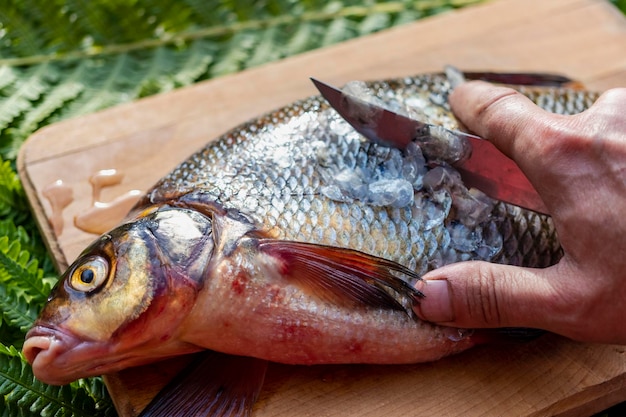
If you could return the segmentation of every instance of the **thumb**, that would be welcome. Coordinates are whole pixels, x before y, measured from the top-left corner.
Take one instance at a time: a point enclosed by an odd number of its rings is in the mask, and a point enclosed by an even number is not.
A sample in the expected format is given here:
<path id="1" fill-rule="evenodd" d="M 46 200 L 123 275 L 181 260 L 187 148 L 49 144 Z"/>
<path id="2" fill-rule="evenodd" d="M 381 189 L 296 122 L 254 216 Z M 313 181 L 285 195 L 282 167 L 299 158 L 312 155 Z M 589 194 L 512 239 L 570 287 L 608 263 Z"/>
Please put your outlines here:
<path id="1" fill-rule="evenodd" d="M 554 130 L 555 122 L 562 120 L 562 116 L 547 112 L 536 105 L 528 98 L 515 90 L 505 87 L 497 86 L 481 81 L 471 81 L 459 85 L 454 89 L 449 98 L 451 108 L 462 124 L 475 133 L 494 143 L 496 147 L 523 167 L 528 162 L 536 164 L 536 156 L 539 155 L 544 141 L 535 140 L 539 137 L 550 137 Z"/>
<path id="2" fill-rule="evenodd" d="M 439 324 L 467 328 L 518 327 L 547 328 L 549 318 L 555 316 L 548 310 L 555 307 L 554 296 L 556 292 L 544 275 L 550 272 L 550 268 L 542 269 L 523 268 L 514 266 L 494 264 L 480 261 L 469 261 L 441 267 L 424 275 L 424 281 L 417 284 L 417 288 L 424 293 L 425 297 L 415 308 L 415 312 L 421 319 Z"/>

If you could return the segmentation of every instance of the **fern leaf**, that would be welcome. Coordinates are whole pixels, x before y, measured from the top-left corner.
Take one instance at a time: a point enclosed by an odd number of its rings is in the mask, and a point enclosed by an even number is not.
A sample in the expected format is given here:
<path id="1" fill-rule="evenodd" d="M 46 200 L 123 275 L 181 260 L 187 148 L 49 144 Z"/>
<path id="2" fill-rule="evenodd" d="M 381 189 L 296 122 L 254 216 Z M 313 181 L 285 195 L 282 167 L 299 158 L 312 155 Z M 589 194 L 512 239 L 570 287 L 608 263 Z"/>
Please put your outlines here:
<path id="1" fill-rule="evenodd" d="M 5 327 L 3 333 L 7 338 L 0 339 L 3 343 L 20 344 L 24 334 L 32 325 L 38 314 L 39 308 L 45 301 L 51 290 L 54 279 L 43 279 L 43 272 L 38 266 L 38 262 L 27 251 L 21 250 L 20 241 L 10 241 L 6 235 L 0 239 L 0 318 Z M 18 330 L 21 334 L 16 340 L 15 335 Z"/>
<path id="2" fill-rule="evenodd" d="M 45 301 L 51 289 L 50 281 L 43 279 L 43 272 L 38 266 L 38 261 L 32 258 L 30 254 L 26 251 L 21 250 L 21 244 L 17 241 L 10 242 L 8 238 L 5 236 L 0 238 L 0 285 L 3 283 L 10 283 L 12 290 L 17 294 L 24 297 L 30 302 L 41 304 Z"/>
<path id="3" fill-rule="evenodd" d="M 114 416 L 114 410 L 109 402 L 100 402 L 99 406 L 84 388 L 77 384 L 72 384 L 58 387 L 46 385 L 35 379 L 31 369 L 21 354 L 13 347 L 9 347 L 0 344 L 0 398 L 4 399 L 4 410 L 10 412 L 6 415 L 17 416 L 74 416 L 79 417 Z"/>
<path id="4" fill-rule="evenodd" d="M 25 332 L 32 324 L 38 313 L 40 307 L 47 297 L 55 280 L 50 278 L 43 279 L 44 270 L 38 267 L 38 259 L 48 259 L 40 239 L 35 240 L 31 238 L 23 227 L 17 227 L 11 220 L 0 220 L 0 322 L 3 327 L 0 337 L 1 342 L 13 344 L 21 344 Z M 52 272 L 49 265 L 47 273 Z"/>
<path id="5" fill-rule="evenodd" d="M 11 166 L 11 161 L 6 161 L 2 162 L 0 158 L 0 216 L 4 216 L 15 221 L 24 216 L 28 206 L 27 206 L 22 186 L 17 175 Z"/>
<path id="6" fill-rule="evenodd" d="M 313 48 L 315 45 L 317 39 L 321 38 L 323 31 L 323 27 L 313 22 L 306 21 L 295 27 L 293 35 L 286 41 L 285 50 L 287 55 L 295 55 Z"/>
<path id="7" fill-rule="evenodd" d="M 46 94 L 45 99 L 24 117 L 24 121 L 20 124 L 19 128 L 15 130 L 13 141 L 17 146 L 21 146 L 25 139 L 29 136 L 52 114 L 62 108 L 65 103 L 74 99 L 84 90 L 84 86 L 74 81 L 70 78 L 64 80 L 61 84 L 53 88 Z"/>
<path id="8" fill-rule="evenodd" d="M 14 69 L 8 66 L 0 66 L 0 92 L 3 92 L 3 90 L 14 83 L 19 77 Z M 9 95 L 9 93 L 5 95 Z"/>
<path id="9" fill-rule="evenodd" d="M 262 32 L 258 41 L 258 45 L 254 50 L 247 61 L 245 67 L 252 67 L 276 60 L 282 57 L 281 45 L 277 41 L 280 37 L 281 29 L 276 26 L 263 31 Z"/>
<path id="10" fill-rule="evenodd" d="M 386 28 L 391 26 L 391 19 L 390 14 L 386 13 L 374 13 L 369 15 L 359 24 L 358 29 L 358 33 L 360 36 L 375 32 Z"/>
<path id="11" fill-rule="evenodd" d="M 50 85 L 50 77 L 53 71 L 47 64 L 42 64 L 24 72 L 22 75 L 22 81 L 17 85 L 17 89 L 11 93 L 11 95 L 7 100 L 0 102 L 0 131 L 6 128 L 12 120 L 32 107 L 32 102 L 37 100 Z"/>
<path id="12" fill-rule="evenodd" d="M 324 36 L 322 40 L 322 45 L 325 46 L 334 44 L 351 38 L 355 36 L 357 32 L 355 24 L 348 19 L 341 17 L 333 20 L 327 28 Z"/>
<path id="13" fill-rule="evenodd" d="M 138 92 L 133 94 L 139 97 L 146 96 L 155 92 L 163 92 L 172 90 L 175 86 L 172 74 L 176 71 L 180 57 L 179 52 L 171 48 L 165 47 L 157 47 L 149 60 L 146 60 L 147 66 L 143 68 L 142 81 L 138 88 Z"/>
<path id="14" fill-rule="evenodd" d="M 224 54 L 223 54 L 216 60 L 216 64 L 211 68 L 211 76 L 215 77 L 231 73 L 238 71 L 244 67 L 243 63 L 247 60 L 256 44 L 256 37 L 254 32 L 246 31 L 238 33 L 232 37 Z"/>
<path id="15" fill-rule="evenodd" d="M 53 269 L 49 264 L 51 261 L 47 254 L 47 250 L 43 244 L 40 236 L 33 223 L 32 218 L 28 218 L 26 225 L 30 230 L 30 232 L 24 227 L 15 223 L 13 219 L 6 219 L 0 219 L 0 238 L 5 238 L 12 242 L 19 242 L 23 251 L 30 253 L 33 259 L 42 260 L 41 264 L 44 276 L 52 275 Z"/>
<path id="16" fill-rule="evenodd" d="M 10 343 L 14 345 L 20 345 L 24 335 L 33 324 L 37 317 L 39 308 L 37 304 L 28 303 L 24 298 L 14 293 L 8 292 L 5 285 L 0 285 L 0 316 L 7 327 L 18 329 L 20 333 L 12 331 L 6 331 L 10 335 L 10 339 L 0 339 L 1 343 Z M 16 335 L 18 340 L 15 340 Z"/>
<path id="17" fill-rule="evenodd" d="M 414 21 L 420 18 L 422 16 L 419 12 L 412 10 L 404 10 L 396 15 L 393 19 L 392 26 L 397 26 L 409 23 Z"/>
<path id="18" fill-rule="evenodd" d="M 203 74 L 206 74 L 210 65 L 214 62 L 214 58 L 219 48 L 214 42 L 207 40 L 202 39 L 193 41 L 188 51 L 184 53 L 179 69 L 173 75 L 174 80 L 177 87 L 189 85 L 196 81 L 202 79 Z"/>
<path id="19" fill-rule="evenodd" d="M 133 99 L 132 90 L 136 88 L 141 78 L 137 71 L 138 64 L 137 59 L 128 54 L 124 53 L 99 60 L 90 60 L 82 61 L 76 64 L 85 67 L 79 81 L 84 85 L 85 90 L 77 99 L 70 102 L 64 107 L 63 115 L 59 119 L 65 118 L 69 115 L 74 116 L 86 114 Z"/>

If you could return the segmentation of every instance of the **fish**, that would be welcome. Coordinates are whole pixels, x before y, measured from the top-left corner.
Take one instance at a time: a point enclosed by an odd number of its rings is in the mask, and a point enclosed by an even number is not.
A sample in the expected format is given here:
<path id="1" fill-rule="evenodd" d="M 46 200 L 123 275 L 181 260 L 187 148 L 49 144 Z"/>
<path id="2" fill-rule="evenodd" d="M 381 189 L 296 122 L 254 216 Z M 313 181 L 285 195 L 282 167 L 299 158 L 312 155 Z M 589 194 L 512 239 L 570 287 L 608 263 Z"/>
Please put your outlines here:
<path id="1" fill-rule="evenodd" d="M 320 96 L 311 96 L 238 126 L 190 156 L 148 190 L 121 224 L 93 241 L 62 275 L 24 342 L 23 351 L 37 379 L 49 384 L 61 384 L 195 352 L 214 351 L 232 358 L 253 358 L 248 368 L 262 368 L 267 361 L 289 364 L 396 364 L 428 362 L 467 350 L 481 342 L 471 330 L 443 327 L 420 320 L 412 310 L 423 296 L 415 287 L 423 274 L 447 263 L 476 260 L 542 268 L 556 263 L 563 254 L 551 217 L 490 199 L 478 190 L 466 188 L 450 163 L 464 146 L 435 138 L 427 147 L 412 143 L 402 150 L 368 142 L 344 121 Z M 452 86 L 444 74 L 436 73 L 403 78 L 352 84 L 350 88 L 364 89 L 387 106 L 449 129 L 460 128 L 446 101 Z M 587 109 L 599 95 L 582 90 L 554 87 L 517 87 L 543 108 L 569 115 Z M 261 385 L 264 371 L 258 371 L 254 380 Z"/>

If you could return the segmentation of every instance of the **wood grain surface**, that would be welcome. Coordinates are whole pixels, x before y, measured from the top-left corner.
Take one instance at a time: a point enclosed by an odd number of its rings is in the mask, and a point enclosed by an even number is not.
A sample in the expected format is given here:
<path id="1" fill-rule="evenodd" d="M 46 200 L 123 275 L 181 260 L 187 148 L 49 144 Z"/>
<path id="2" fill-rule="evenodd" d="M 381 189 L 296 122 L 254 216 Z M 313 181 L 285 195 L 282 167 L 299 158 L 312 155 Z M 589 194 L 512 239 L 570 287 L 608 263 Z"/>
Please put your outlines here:
<path id="1" fill-rule="evenodd" d="M 34 212 L 59 268 L 64 269 L 95 236 L 75 227 L 73 219 L 94 207 L 93 185 L 88 180 L 100 170 L 116 169 L 122 176 L 120 184 L 103 187 L 97 200 L 101 203 L 113 202 L 133 190 L 143 191 L 195 150 L 241 122 L 316 92 L 307 77 L 313 76 L 339 85 L 353 79 L 380 79 L 441 70 L 446 63 L 467 70 L 558 72 L 576 79 L 595 91 L 626 85 L 626 18 L 604 0 L 499 0 L 441 15 L 232 75 L 53 125 L 36 132 L 22 148 L 18 161 L 18 168 Z M 488 416 L 495 415 L 539 416 L 585 416 L 626 399 L 626 357 L 623 347 L 577 343 L 555 336 L 548 336 L 524 345 L 482 346 L 468 352 L 430 364 L 407 366 L 326 366 L 304 367 L 271 365 L 261 396 L 254 410 L 254 416 L 321 416 L 348 415 L 371 416 L 438 415 Z M 121 416 L 134 416 L 187 359 L 182 358 L 167 364 L 159 364 L 107 376 L 106 380 Z M 60 180 L 72 199 L 59 213 L 65 225 L 55 233 L 50 224 L 54 209 L 44 192 Z"/>

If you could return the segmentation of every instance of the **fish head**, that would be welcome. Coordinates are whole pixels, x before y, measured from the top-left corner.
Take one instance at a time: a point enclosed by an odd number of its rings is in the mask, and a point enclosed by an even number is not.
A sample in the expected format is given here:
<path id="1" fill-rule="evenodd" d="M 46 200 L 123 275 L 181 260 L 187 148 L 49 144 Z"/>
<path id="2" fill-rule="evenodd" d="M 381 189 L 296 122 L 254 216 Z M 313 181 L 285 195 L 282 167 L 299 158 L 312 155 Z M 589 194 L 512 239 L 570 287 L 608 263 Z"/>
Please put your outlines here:
<path id="1" fill-rule="evenodd" d="M 213 251 L 213 243 L 210 217 L 192 210 L 160 206 L 146 210 L 134 219 L 103 235 L 88 247 L 60 278 L 33 327 L 27 334 L 23 349 L 24 356 L 32 365 L 35 376 L 43 382 L 60 385 L 81 378 L 104 374 L 180 354 L 193 352 L 201 349 L 178 340 L 180 325 L 188 311 L 192 308 L 203 281 L 203 275 Z"/>

